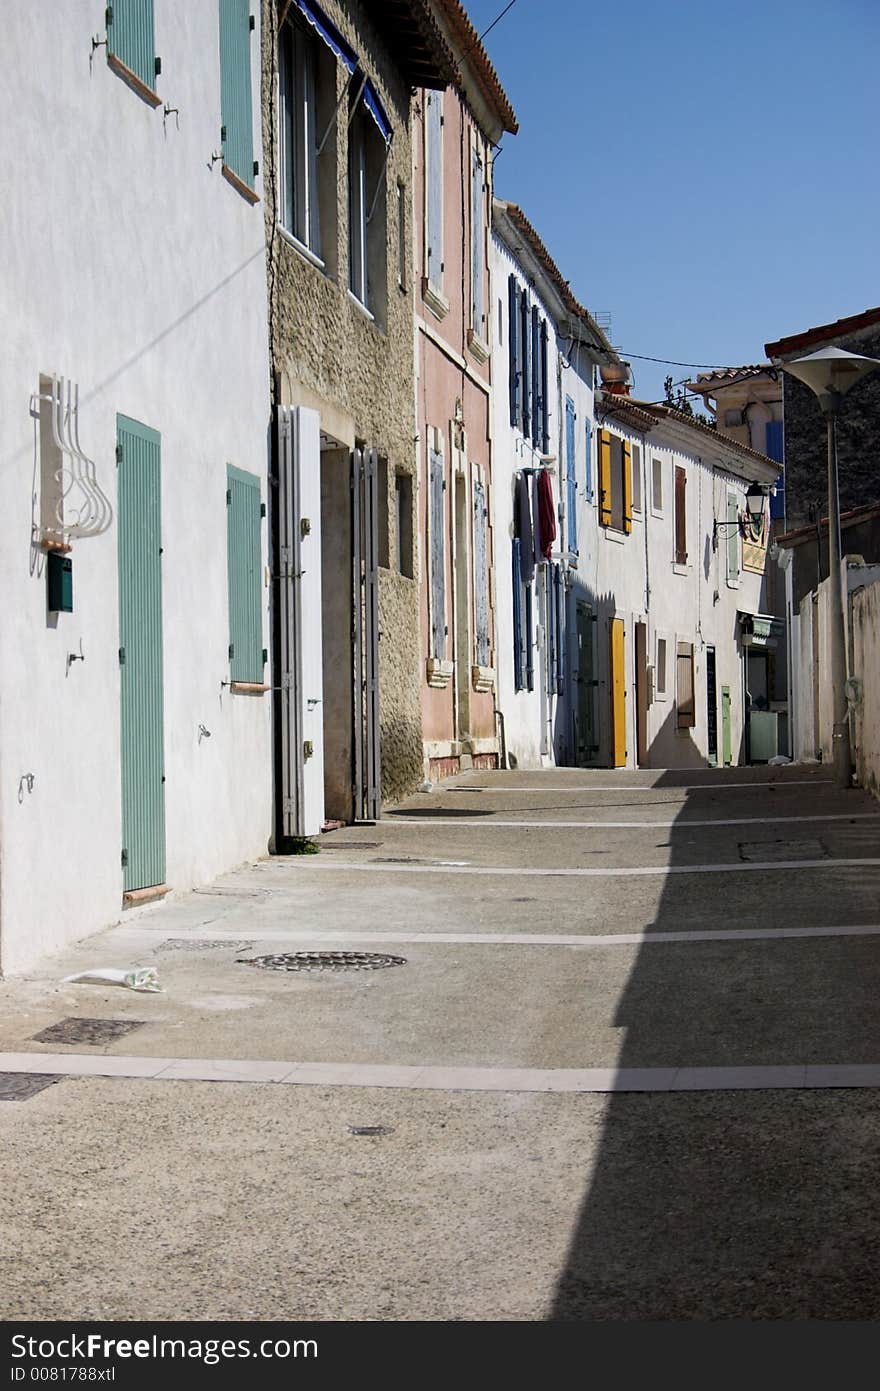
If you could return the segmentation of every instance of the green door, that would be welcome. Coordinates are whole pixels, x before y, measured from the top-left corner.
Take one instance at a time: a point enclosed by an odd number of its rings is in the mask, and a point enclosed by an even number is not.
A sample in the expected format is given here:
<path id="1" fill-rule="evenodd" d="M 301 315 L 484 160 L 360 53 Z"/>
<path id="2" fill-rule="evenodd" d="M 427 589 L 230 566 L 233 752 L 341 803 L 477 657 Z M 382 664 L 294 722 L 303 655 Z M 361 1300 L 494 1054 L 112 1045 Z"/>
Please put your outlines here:
<path id="1" fill-rule="evenodd" d="M 594 691 L 597 683 L 594 678 L 593 653 L 593 623 L 590 605 L 578 600 L 576 607 L 576 622 L 578 650 L 576 747 L 578 764 L 583 765 L 592 759 L 597 752 L 594 717 Z"/>
<path id="2" fill-rule="evenodd" d="M 721 691 L 722 726 L 722 743 L 723 765 L 730 766 L 732 762 L 731 729 L 731 695 L 729 686 L 722 686 Z"/>
<path id="3" fill-rule="evenodd" d="M 161 573 L 160 436 L 156 431 L 121 415 L 117 417 L 119 616 L 121 715 L 122 848 L 123 882 L 126 891 L 165 883 L 165 817 L 164 794 L 162 600 Z"/>

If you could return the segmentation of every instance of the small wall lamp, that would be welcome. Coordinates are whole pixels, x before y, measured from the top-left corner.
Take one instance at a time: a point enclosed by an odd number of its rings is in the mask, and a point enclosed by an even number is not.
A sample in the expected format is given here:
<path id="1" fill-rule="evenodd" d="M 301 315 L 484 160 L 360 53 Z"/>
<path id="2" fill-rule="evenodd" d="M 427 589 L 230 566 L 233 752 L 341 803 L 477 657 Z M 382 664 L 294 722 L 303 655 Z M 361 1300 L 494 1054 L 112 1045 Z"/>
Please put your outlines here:
<path id="1" fill-rule="evenodd" d="M 763 526 L 765 505 L 768 490 L 761 484 L 753 482 L 745 494 L 746 508 L 749 522 L 755 535 L 759 535 Z M 739 531 L 743 530 L 742 520 L 739 516 L 735 521 L 713 521 L 713 549 L 717 550 L 719 529 L 734 527 Z"/>

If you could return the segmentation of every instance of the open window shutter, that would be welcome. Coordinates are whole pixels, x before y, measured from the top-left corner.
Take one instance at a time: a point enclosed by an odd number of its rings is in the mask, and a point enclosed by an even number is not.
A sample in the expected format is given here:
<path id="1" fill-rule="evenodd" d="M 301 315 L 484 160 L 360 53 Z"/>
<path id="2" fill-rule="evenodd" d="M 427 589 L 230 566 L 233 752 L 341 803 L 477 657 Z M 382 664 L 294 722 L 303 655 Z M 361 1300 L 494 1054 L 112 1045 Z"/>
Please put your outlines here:
<path id="1" fill-rule="evenodd" d="M 545 454 L 549 452 L 549 406 L 548 383 L 548 332 L 546 320 L 542 320 L 541 327 L 541 443 L 542 450 Z"/>
<path id="2" fill-rule="evenodd" d="M 261 594 L 261 513 L 260 480 L 255 476 L 228 465 L 227 470 L 227 532 L 230 678 L 235 681 L 259 683 L 263 680 Z"/>
<path id="3" fill-rule="evenodd" d="M 154 32 L 154 0 L 115 0 L 107 6 L 107 44 L 108 54 L 117 59 L 147 87 L 152 90 L 156 87 L 156 62 Z"/>
<path id="4" fill-rule="evenodd" d="M 513 629 L 514 683 L 516 692 L 525 687 L 525 652 L 522 609 L 523 589 L 521 570 L 521 544 L 519 538 L 514 538 L 512 544 Z"/>
<path id="5" fill-rule="evenodd" d="M 487 548 L 487 513 L 485 488 L 481 482 L 475 481 L 473 487 L 474 559 L 475 630 L 476 663 L 487 668 L 490 663 L 489 616 L 488 600 L 489 582 Z"/>
<path id="6" fill-rule="evenodd" d="M 686 487 L 687 479 L 685 470 L 680 466 L 675 466 L 675 556 L 677 564 L 684 565 L 687 561 L 686 497 Z"/>
<path id="7" fill-rule="evenodd" d="M 530 435 L 532 409 L 531 392 L 532 387 L 531 366 L 531 344 L 529 303 L 527 294 L 524 289 L 521 294 L 521 348 L 522 370 L 522 416 L 521 425 L 523 433 L 528 439 Z"/>
<path id="8" fill-rule="evenodd" d="M 442 287 L 443 254 L 442 239 L 442 93 L 438 91 L 427 91 L 426 96 L 427 179 L 427 264 L 426 271 L 428 282 L 438 290 Z"/>
<path id="9" fill-rule="evenodd" d="M 224 165 L 244 184 L 252 188 L 254 183 L 253 124 L 251 89 L 249 0 L 219 0 L 221 114 L 223 158 Z"/>
<path id="10" fill-rule="evenodd" d="M 533 305 L 531 313 L 531 349 L 532 397 L 531 441 L 536 448 L 541 448 L 543 413 L 543 393 L 541 373 L 541 344 L 539 315 L 537 306 Z"/>
<path id="11" fill-rule="evenodd" d="M 728 492 L 727 499 L 727 557 L 728 579 L 734 582 L 738 582 L 740 573 L 739 554 L 740 539 L 738 523 L 739 519 L 738 501 L 736 495 Z"/>
<path id="12" fill-rule="evenodd" d="M 510 426 L 517 427 L 521 417 L 521 392 L 519 334 L 520 330 L 519 313 L 519 293 L 516 277 L 510 274 L 508 282 L 509 301 L 508 310 L 509 380 L 510 406 Z"/>
<path id="13" fill-rule="evenodd" d="M 626 440 L 623 443 L 623 529 L 626 534 L 631 533 L 632 529 L 633 493 L 632 480 L 632 446 L 630 441 Z"/>
<path id="14" fill-rule="evenodd" d="M 592 476 L 592 434 L 590 421 L 588 418 L 586 422 L 585 445 L 585 488 L 587 500 L 592 500 L 593 493 Z"/>
<path id="15" fill-rule="evenodd" d="M 784 456 L 783 438 L 783 422 L 778 420 L 772 420 L 766 423 L 766 434 L 765 453 L 770 458 L 782 464 Z"/>
<path id="16" fill-rule="evenodd" d="M 611 460 L 611 437 L 609 432 L 602 429 L 599 433 L 599 494 L 600 524 L 605 527 L 610 526 L 612 517 Z"/>
<path id="17" fill-rule="evenodd" d="M 445 484 L 443 456 L 438 451 L 430 450 L 430 531 L 432 655 L 439 659 L 446 659 L 446 605 L 444 525 Z"/>
<path id="18" fill-rule="evenodd" d="M 568 549 L 572 552 L 577 553 L 577 531 L 576 508 L 577 491 L 575 435 L 575 413 L 574 402 L 570 397 L 566 397 L 565 411 L 566 415 L 566 505 L 568 536 Z"/>

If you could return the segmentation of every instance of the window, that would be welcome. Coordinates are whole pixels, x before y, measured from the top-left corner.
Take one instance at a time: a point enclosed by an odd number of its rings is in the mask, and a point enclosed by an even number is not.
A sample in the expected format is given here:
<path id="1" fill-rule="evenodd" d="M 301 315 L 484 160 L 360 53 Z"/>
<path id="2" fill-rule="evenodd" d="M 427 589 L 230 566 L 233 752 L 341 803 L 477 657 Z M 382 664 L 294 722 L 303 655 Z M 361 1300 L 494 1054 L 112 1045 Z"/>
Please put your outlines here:
<path id="1" fill-rule="evenodd" d="M 530 437 L 533 402 L 532 397 L 533 378 L 532 371 L 532 344 L 530 330 L 529 298 L 524 288 L 520 295 L 520 328 L 519 337 L 521 357 L 522 395 L 522 407 L 521 428 L 526 438 Z"/>
<path id="2" fill-rule="evenodd" d="M 497 340 L 499 345 L 503 345 L 503 303 L 500 297 L 498 300 L 498 317 L 497 332 L 498 336 Z"/>
<path id="3" fill-rule="evenodd" d="M 317 40 L 298 23 L 291 21 L 284 26 L 279 41 L 280 223 L 319 258 L 321 254 L 320 213 L 318 187 L 317 117 L 318 55 Z"/>
<path id="4" fill-rule="evenodd" d="M 667 696 L 667 639 L 658 636 L 655 670 L 655 694 L 657 698 L 665 700 Z"/>
<path id="5" fill-rule="evenodd" d="M 426 244 L 425 251 L 427 285 L 437 292 L 442 292 L 443 274 L 443 146 L 442 142 L 443 122 L 443 92 L 427 90 L 425 104 Z"/>
<path id="6" fill-rule="evenodd" d="M 663 467 L 661 459 L 653 458 L 652 463 L 652 509 L 655 514 L 662 515 L 663 509 Z"/>
<path id="7" fill-rule="evenodd" d="M 608 528 L 628 534 L 632 531 L 632 448 L 630 442 L 603 429 L 600 433 L 600 467 L 599 478 L 600 500 L 600 524 Z"/>
<path id="8" fill-rule="evenodd" d="M 488 667 L 490 663 L 490 642 L 488 597 L 490 580 L 488 565 L 487 530 L 488 512 L 485 487 L 482 481 L 475 479 L 473 485 L 473 544 L 475 628 L 475 658 L 477 666 Z"/>
<path id="9" fill-rule="evenodd" d="M 642 446 L 634 443 L 632 447 L 632 509 L 634 513 L 641 513 L 643 509 L 642 484 Z"/>
<path id="10" fill-rule="evenodd" d="M 508 355 L 510 410 L 510 424 L 521 430 L 534 447 L 549 453 L 548 326 L 537 305 L 531 305 L 527 291 L 519 286 L 516 276 L 511 274 L 508 279 Z M 499 342 L 503 336 L 501 329 L 501 307 L 499 302 Z"/>
<path id="11" fill-rule="evenodd" d="M 251 87 L 250 25 L 249 0 L 219 0 L 221 117 L 221 138 L 224 173 L 245 192 L 253 190 L 255 173 L 253 153 L 253 123 Z"/>
<path id="12" fill-rule="evenodd" d="M 566 477 L 566 518 L 568 534 L 568 550 L 577 554 L 576 500 L 577 496 L 575 433 L 576 416 L 573 399 L 567 396 L 565 403 L 566 431 L 566 457 L 565 461 Z"/>
<path id="13" fill-rule="evenodd" d="M 727 549 L 727 579 L 729 584 L 736 587 L 739 583 L 740 571 L 740 552 L 739 509 L 737 495 L 732 492 L 727 492 L 727 513 L 725 530 Z"/>
<path id="14" fill-rule="evenodd" d="M 508 278 L 508 348 L 510 422 L 513 427 L 521 426 L 522 415 L 521 411 L 522 391 L 522 367 L 519 341 L 520 291 L 515 275 L 511 274 Z"/>
<path id="15" fill-rule="evenodd" d="M 153 104 L 158 105 L 160 100 L 155 93 L 155 79 L 161 69 L 161 64 L 155 53 L 153 0 L 114 0 L 106 9 L 107 43 L 108 60 L 114 69 L 129 80 L 138 92 Z"/>
<path id="16" fill-rule="evenodd" d="M 485 327 L 484 287 L 485 269 L 485 181 L 483 156 L 481 150 L 475 147 L 472 154 L 471 245 L 472 297 L 472 326 L 474 334 L 483 342 L 486 336 Z"/>
<path id="17" fill-rule="evenodd" d="M 412 479 L 409 474 L 397 472 L 395 477 L 396 567 L 399 573 L 412 579 L 414 574 L 413 553 L 413 496 Z"/>
<path id="18" fill-rule="evenodd" d="M 349 127 L 348 183 L 349 187 L 349 288 L 358 301 L 376 318 L 383 320 L 386 289 L 386 169 L 391 132 L 371 85 L 367 82 L 354 110 Z"/>
<path id="19" fill-rule="evenodd" d="M 677 642 L 676 677 L 677 686 L 676 693 L 676 727 L 680 730 L 694 727 L 696 723 L 695 708 L 694 655 L 693 644 L 685 642 Z"/>
<path id="20" fill-rule="evenodd" d="M 686 490 L 687 476 L 684 468 L 677 465 L 674 472 L 675 484 L 674 508 L 675 546 L 675 563 L 683 566 L 687 564 Z"/>
<path id="21" fill-rule="evenodd" d="M 514 680 L 515 690 L 533 690 L 534 686 L 532 585 L 524 583 L 522 575 L 521 552 L 521 540 L 515 537 L 512 542 L 513 633 L 514 651 Z"/>
<path id="22" fill-rule="evenodd" d="M 446 659 L 446 586 L 444 524 L 446 486 L 443 455 L 435 446 L 429 449 L 429 510 L 430 610 L 431 656 L 442 660 Z M 432 431 L 435 437 L 434 442 L 436 446 L 436 431 Z"/>
<path id="23" fill-rule="evenodd" d="M 406 186 L 398 180 L 397 189 L 397 222 L 398 244 L 398 285 L 400 289 L 405 291 L 407 287 L 406 262 L 407 240 L 406 201 Z"/>
<path id="24" fill-rule="evenodd" d="M 263 681 L 262 620 L 261 607 L 261 522 L 262 512 L 259 477 L 229 465 L 227 469 L 227 532 L 230 678 L 234 681 L 259 683 Z"/>

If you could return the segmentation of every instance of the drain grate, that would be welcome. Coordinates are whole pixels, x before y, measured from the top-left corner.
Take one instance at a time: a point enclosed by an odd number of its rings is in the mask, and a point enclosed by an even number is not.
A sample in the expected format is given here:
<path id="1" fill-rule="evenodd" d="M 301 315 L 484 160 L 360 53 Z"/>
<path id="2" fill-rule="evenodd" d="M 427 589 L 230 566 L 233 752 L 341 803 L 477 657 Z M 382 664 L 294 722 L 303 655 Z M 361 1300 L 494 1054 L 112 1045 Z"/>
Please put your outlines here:
<path id="1" fill-rule="evenodd" d="M 381 1137 L 394 1133 L 394 1128 L 390 1126 L 379 1124 L 374 1125 L 349 1125 L 348 1128 L 350 1134 L 354 1136 L 372 1136 Z"/>
<path id="2" fill-rule="evenodd" d="M 739 852 L 741 860 L 748 862 L 776 862 L 823 859 L 829 857 L 825 845 L 818 839 L 787 840 L 778 839 L 765 841 L 748 841 L 739 843 Z"/>
<path id="3" fill-rule="evenodd" d="M 175 950 L 186 951 L 204 951 L 220 949 L 241 949 L 247 944 L 243 941 L 220 940 L 214 939 L 179 939 L 171 938 L 164 941 L 155 949 L 159 952 Z"/>
<path id="4" fill-rule="evenodd" d="M 39 1092 L 63 1079 L 62 1075 L 30 1073 L 11 1073 L 1 1072 L 0 1077 L 0 1101 L 25 1101 L 30 1099 Z"/>
<path id="5" fill-rule="evenodd" d="M 249 958 L 238 958 L 239 964 L 245 964 L 267 970 L 290 972 L 330 971 L 379 969 L 407 964 L 404 958 L 383 953 L 346 951 L 330 952 L 316 951 L 265 955 Z"/>
<path id="6" fill-rule="evenodd" d="M 68 1017 L 32 1036 L 34 1041 L 48 1043 L 100 1045 L 111 1043 L 143 1025 L 147 1021 L 111 1019 L 98 1019 L 75 1017 Z"/>

